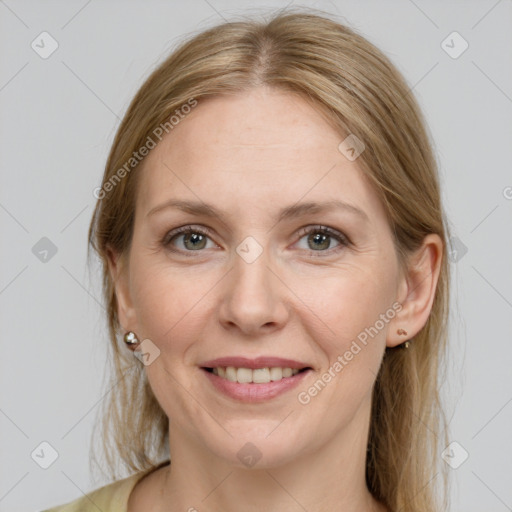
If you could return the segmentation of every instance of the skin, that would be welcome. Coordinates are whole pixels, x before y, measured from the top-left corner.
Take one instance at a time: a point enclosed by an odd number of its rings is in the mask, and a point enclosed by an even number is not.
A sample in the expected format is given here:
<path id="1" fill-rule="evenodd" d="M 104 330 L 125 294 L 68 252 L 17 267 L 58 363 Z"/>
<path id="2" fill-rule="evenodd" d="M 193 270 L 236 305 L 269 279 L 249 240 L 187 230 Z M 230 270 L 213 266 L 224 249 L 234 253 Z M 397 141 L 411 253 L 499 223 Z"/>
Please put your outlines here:
<path id="1" fill-rule="evenodd" d="M 130 497 L 129 511 L 215 511 L 309 511 L 341 510 L 345 512 L 386 510 L 370 494 L 365 483 L 365 457 L 373 386 L 386 346 L 393 347 L 414 336 L 424 326 L 430 312 L 439 273 L 442 243 L 438 235 L 429 235 L 411 261 L 406 273 L 401 272 L 382 204 L 355 161 L 349 161 L 337 148 L 343 139 L 311 105 L 298 96 L 260 86 L 242 94 L 200 100 L 198 106 L 163 139 L 144 161 L 137 198 L 133 242 L 126 260 L 111 251 L 109 263 L 119 303 L 119 318 L 124 331 L 133 330 L 140 340 L 149 338 L 161 353 L 146 369 L 151 388 L 170 420 L 170 465 L 151 473 L 137 484 Z M 237 402 L 217 392 L 205 377 L 199 363 L 219 356 L 249 356 L 270 355 L 307 362 L 314 370 L 297 388 L 264 403 L 248 404 Z M 306 406 L 298 402 L 297 394 L 313 385 L 350 347 L 352 342 L 397 300 L 403 307 Z M 277 222 L 275 217 L 281 208 L 303 201 L 324 201 L 340 199 L 366 212 L 367 221 L 340 209 Z M 170 208 L 149 216 L 148 211 L 170 199 L 199 200 L 213 205 L 224 212 L 225 220 L 194 215 Z M 172 240 L 173 252 L 161 242 L 168 232 L 185 224 L 212 230 L 198 250 L 182 233 Z M 250 265 L 236 253 L 236 247 L 250 235 L 265 249 Z M 351 242 L 345 247 L 332 236 L 323 244 L 313 239 L 319 223 L 345 234 Z M 262 457 L 253 467 L 246 467 L 236 455 L 246 442 L 254 443 Z M 312 234 L 300 234 L 299 229 L 312 226 Z M 406 329 L 408 336 L 397 335 L 398 328 Z"/>

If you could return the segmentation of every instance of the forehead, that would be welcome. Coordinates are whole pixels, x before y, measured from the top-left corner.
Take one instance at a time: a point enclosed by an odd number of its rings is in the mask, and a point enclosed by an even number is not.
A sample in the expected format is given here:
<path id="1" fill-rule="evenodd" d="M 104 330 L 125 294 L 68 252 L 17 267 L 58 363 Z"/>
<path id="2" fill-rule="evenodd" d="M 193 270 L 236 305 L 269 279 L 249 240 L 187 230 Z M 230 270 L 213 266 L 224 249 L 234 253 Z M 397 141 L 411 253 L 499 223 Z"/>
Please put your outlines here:
<path id="1" fill-rule="evenodd" d="M 303 198 L 307 201 L 344 199 L 348 202 L 357 202 L 362 209 L 376 208 L 383 212 L 369 183 L 355 161 L 349 161 L 337 148 L 345 136 L 337 131 L 315 107 L 298 95 L 267 88 L 258 88 L 247 92 L 204 99 L 166 135 L 149 154 L 144 161 L 137 200 L 137 209 L 144 215 L 157 205 L 171 198 L 184 198 L 214 202 L 227 210 L 231 205 L 239 214 L 241 205 L 267 209 L 273 204 L 294 203 Z"/>

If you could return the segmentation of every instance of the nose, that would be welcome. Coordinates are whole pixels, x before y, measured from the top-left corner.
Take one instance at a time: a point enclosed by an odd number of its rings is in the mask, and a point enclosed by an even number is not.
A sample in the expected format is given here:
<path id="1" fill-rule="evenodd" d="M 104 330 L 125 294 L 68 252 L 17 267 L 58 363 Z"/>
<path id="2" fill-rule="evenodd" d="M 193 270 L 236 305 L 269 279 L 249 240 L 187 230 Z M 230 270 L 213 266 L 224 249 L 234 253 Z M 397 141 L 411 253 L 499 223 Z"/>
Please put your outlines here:
<path id="1" fill-rule="evenodd" d="M 222 290 L 222 303 L 220 309 L 220 321 L 227 330 L 237 330 L 248 336 L 260 336 L 281 329 L 287 322 L 289 315 L 289 303 L 286 298 L 290 292 L 282 280 L 271 267 L 268 252 L 265 248 L 257 259 L 249 263 L 237 254 L 235 255 L 233 267 L 224 280 L 224 286 Z"/>

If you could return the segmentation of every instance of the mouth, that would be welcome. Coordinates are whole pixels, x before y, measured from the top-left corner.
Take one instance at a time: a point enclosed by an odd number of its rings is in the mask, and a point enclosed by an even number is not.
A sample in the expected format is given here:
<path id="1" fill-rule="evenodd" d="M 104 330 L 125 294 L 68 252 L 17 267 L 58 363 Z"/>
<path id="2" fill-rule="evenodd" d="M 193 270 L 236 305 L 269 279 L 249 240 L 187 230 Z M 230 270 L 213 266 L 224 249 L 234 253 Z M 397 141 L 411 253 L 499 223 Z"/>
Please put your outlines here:
<path id="1" fill-rule="evenodd" d="M 252 403 L 264 402 L 286 393 L 294 388 L 310 374 L 314 373 L 314 368 L 306 362 L 270 355 L 262 355 L 255 358 L 250 358 L 242 356 L 226 356 L 202 362 L 198 365 L 206 379 L 209 389 L 217 392 L 224 396 L 239 402 Z"/>
<path id="2" fill-rule="evenodd" d="M 272 382 L 278 382 L 295 376 L 313 369 L 310 367 L 297 368 L 285 367 L 266 367 L 253 369 L 244 367 L 222 366 L 217 366 L 213 367 L 201 367 L 201 369 L 220 378 L 230 382 L 244 384 L 268 384 Z"/>
<path id="3" fill-rule="evenodd" d="M 243 364 L 247 366 L 229 366 L 226 360 L 217 360 L 200 367 L 202 373 L 206 378 L 209 389 L 229 399 L 244 403 L 253 404 L 268 402 L 279 396 L 286 396 L 286 393 L 297 387 L 301 382 L 314 372 L 313 368 L 294 361 L 280 359 L 279 364 L 297 366 L 293 368 L 288 366 L 272 366 L 278 363 L 276 360 L 262 359 L 249 361 L 237 359 L 238 364 Z M 235 364 L 231 357 L 229 362 Z"/>

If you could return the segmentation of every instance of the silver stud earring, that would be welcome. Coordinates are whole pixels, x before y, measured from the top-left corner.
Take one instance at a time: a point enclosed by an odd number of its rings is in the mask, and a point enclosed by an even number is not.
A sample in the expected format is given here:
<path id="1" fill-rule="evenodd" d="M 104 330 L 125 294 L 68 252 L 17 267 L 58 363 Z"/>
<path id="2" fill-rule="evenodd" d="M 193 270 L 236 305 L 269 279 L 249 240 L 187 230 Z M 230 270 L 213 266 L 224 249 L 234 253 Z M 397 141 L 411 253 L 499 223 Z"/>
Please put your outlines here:
<path id="1" fill-rule="evenodd" d="M 129 331 L 125 333 L 124 337 L 124 341 L 129 348 L 133 348 L 140 343 L 140 341 L 137 337 L 135 333 L 131 331 Z"/>

